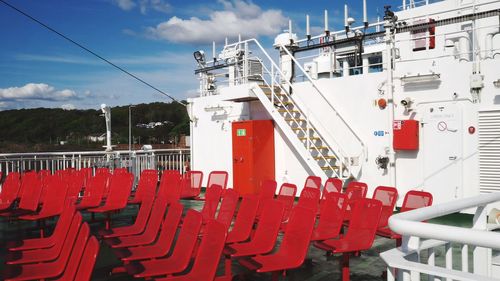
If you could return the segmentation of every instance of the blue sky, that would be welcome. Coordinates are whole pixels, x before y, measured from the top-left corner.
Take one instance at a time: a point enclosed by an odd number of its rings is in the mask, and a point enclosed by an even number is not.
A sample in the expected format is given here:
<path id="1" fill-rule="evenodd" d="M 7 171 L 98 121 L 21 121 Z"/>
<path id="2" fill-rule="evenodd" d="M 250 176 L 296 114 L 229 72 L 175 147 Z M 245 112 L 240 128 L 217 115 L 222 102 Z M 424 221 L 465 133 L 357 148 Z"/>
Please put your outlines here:
<path id="1" fill-rule="evenodd" d="M 191 52 L 204 48 L 210 54 L 211 42 L 215 39 L 220 50 L 226 36 L 234 41 L 240 32 L 244 38 L 257 37 L 270 49 L 275 35 L 288 27 L 288 18 L 292 20 L 300 38 L 304 37 L 305 23 L 305 14 L 310 14 L 313 30 L 321 30 L 324 9 L 328 9 L 331 29 L 340 30 L 343 25 L 343 4 L 348 3 L 351 15 L 360 22 L 362 13 L 362 0 L 350 1 L 286 1 L 208 0 L 202 1 L 148 0 L 4 0 L 38 19 L 147 81 L 178 99 L 195 96 L 198 82 L 193 72 L 195 65 Z M 114 106 L 158 101 L 169 102 L 168 98 L 143 85 L 19 14 L 0 2 L 0 35 L 2 39 L 0 46 L 0 110 L 37 107 L 98 108 L 102 102 Z M 370 19 L 375 19 L 378 11 L 382 15 L 384 5 L 400 6 L 400 1 L 390 0 L 367 0 Z"/>

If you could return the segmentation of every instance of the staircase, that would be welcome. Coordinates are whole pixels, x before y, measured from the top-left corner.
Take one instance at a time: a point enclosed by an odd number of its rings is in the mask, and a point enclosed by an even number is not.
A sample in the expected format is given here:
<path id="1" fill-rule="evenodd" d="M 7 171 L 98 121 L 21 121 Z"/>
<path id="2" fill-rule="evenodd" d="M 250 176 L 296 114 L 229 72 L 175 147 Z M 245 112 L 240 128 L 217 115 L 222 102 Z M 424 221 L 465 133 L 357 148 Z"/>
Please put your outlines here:
<path id="1" fill-rule="evenodd" d="M 302 156 L 302 160 L 306 162 L 308 167 L 315 175 L 345 179 L 354 176 L 361 171 L 360 157 L 366 159 L 365 145 L 357 134 L 325 97 L 313 80 L 292 56 L 296 66 L 309 81 L 318 97 L 323 98 L 326 104 L 330 106 L 331 111 L 349 133 L 358 141 L 361 148 L 358 155 L 348 155 L 324 128 L 317 117 L 312 121 L 313 114 L 300 107 L 289 92 L 295 91 L 295 86 L 289 81 L 275 62 L 257 40 L 251 39 L 238 43 L 244 46 L 245 54 L 250 54 L 248 46 L 251 43 L 257 45 L 259 51 L 267 61 L 267 66 L 260 57 L 251 59 L 261 61 L 263 74 L 261 76 L 263 84 L 247 81 L 252 92 L 260 101 L 282 131 L 298 154 Z M 286 48 L 282 48 L 284 52 L 289 52 Z M 255 78 L 255 72 L 251 75 Z"/>

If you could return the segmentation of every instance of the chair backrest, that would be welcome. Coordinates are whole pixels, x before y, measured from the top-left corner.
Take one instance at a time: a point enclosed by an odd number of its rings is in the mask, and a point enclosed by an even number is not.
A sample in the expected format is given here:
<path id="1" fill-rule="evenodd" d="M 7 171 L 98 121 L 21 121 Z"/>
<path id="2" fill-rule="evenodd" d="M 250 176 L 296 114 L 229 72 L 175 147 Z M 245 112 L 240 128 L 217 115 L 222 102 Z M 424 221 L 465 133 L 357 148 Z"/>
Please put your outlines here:
<path id="1" fill-rule="evenodd" d="M 206 189 L 205 196 L 205 201 L 203 207 L 201 211 L 203 218 L 204 221 L 207 221 L 209 219 L 214 219 L 220 199 L 222 192 L 222 187 L 219 185 L 215 184 L 210 188 Z"/>
<path id="2" fill-rule="evenodd" d="M 382 209 L 382 203 L 378 200 L 366 198 L 358 199 L 352 202 L 353 207 L 352 214 L 347 232 L 344 237 L 350 241 L 350 251 L 360 251 L 369 249 L 374 241 Z"/>
<path id="3" fill-rule="evenodd" d="M 222 189 L 226 189 L 227 188 L 228 174 L 226 171 L 212 171 L 209 175 L 207 185 L 207 189 L 211 188 L 213 185 L 217 185 L 221 186 Z"/>
<path id="4" fill-rule="evenodd" d="M 182 188 L 181 197 L 194 197 L 199 195 L 201 191 L 201 187 L 203 179 L 203 173 L 200 171 L 193 171 L 193 170 L 185 173 L 182 178 Z"/>
<path id="5" fill-rule="evenodd" d="M 141 202 L 147 197 L 154 198 L 158 181 L 158 174 L 157 170 L 143 170 L 140 177 L 134 196 L 134 201 L 137 203 Z"/>
<path id="6" fill-rule="evenodd" d="M 70 256 L 71 256 L 73 252 L 80 253 L 80 257 L 83 248 L 84 249 L 89 237 L 90 233 L 90 229 L 87 223 L 83 223 L 79 229 L 78 234 L 70 239 L 66 239 L 62 249 L 61 253 L 56 261 L 57 265 L 55 269 L 57 273 L 56 275 L 59 275 L 63 273 L 66 266 L 71 260 Z"/>
<path id="7" fill-rule="evenodd" d="M 191 257 L 196 244 L 197 244 L 198 238 L 202 223 L 202 214 L 194 210 L 189 209 L 184 220 L 175 245 L 171 257 L 170 255 L 171 259 L 178 261 L 183 268 L 179 269 L 182 270 L 186 268 L 189 263 Z"/>
<path id="8" fill-rule="evenodd" d="M 362 198 L 365 198 L 368 190 L 367 184 L 362 182 L 352 181 L 348 184 L 348 185 L 345 191 L 345 192 L 348 196 L 349 201 L 350 200 L 354 200 Z"/>
<path id="9" fill-rule="evenodd" d="M 285 211 L 284 205 L 282 202 L 275 200 L 266 202 L 263 208 L 263 212 L 261 218 L 257 224 L 252 240 L 251 240 L 254 245 L 259 245 L 259 248 L 265 248 L 271 251 L 274 247 Z"/>
<path id="10" fill-rule="evenodd" d="M 227 189 L 224 193 L 222 197 L 222 202 L 221 202 L 219 210 L 217 214 L 217 221 L 221 223 L 225 226 L 227 231 L 231 225 L 237 205 L 239 201 L 239 193 L 233 189 Z"/>
<path id="11" fill-rule="evenodd" d="M 7 175 L 7 176 L 2 186 L 2 189 L 0 195 L 0 201 L 3 202 L 9 203 L 15 201 L 18 196 L 20 189 L 21 185 L 20 174 L 16 172 L 12 172 Z"/>
<path id="12" fill-rule="evenodd" d="M 89 182 L 93 175 L 93 169 L 89 167 L 85 168 L 81 168 L 80 170 L 84 175 L 84 187 L 86 187 L 88 182 Z"/>
<path id="13" fill-rule="evenodd" d="M 303 262 L 307 253 L 310 240 L 315 223 L 316 211 L 298 206 L 296 206 L 292 211 L 279 251 L 287 257 L 287 267 L 291 268 L 300 266 Z"/>
<path id="14" fill-rule="evenodd" d="M 235 220 L 234 225 L 229 233 L 227 238 L 226 243 L 231 243 L 240 242 L 248 239 L 251 233 L 257 213 L 258 208 L 259 204 L 259 198 L 255 195 L 246 195 L 242 197 L 242 199 Z"/>
<path id="15" fill-rule="evenodd" d="M 159 190 L 157 194 L 158 198 L 162 197 L 167 199 L 167 203 L 178 202 L 180 198 L 181 189 L 180 180 L 180 173 L 177 171 L 164 171 L 160 183 Z"/>
<path id="16" fill-rule="evenodd" d="M 171 204 L 165 217 L 162 224 L 162 228 L 157 241 L 156 245 L 162 248 L 165 255 L 167 254 L 173 243 L 180 221 L 182 217 L 183 209 L 183 204 L 176 202 Z"/>
<path id="17" fill-rule="evenodd" d="M 92 274 L 96 261 L 99 250 L 99 243 L 97 239 L 92 235 L 88 240 L 87 244 L 85 248 L 84 253 L 80 261 L 76 275 L 74 279 L 69 279 L 67 280 L 80 281 L 91 281 Z"/>
<path id="18" fill-rule="evenodd" d="M 298 206 L 309 209 L 317 213 L 319 200 L 320 200 L 321 192 L 319 188 L 311 187 L 304 187 L 302 191 L 301 192 L 297 205 Z"/>
<path id="19" fill-rule="evenodd" d="M 219 262 L 225 243 L 227 233 L 224 224 L 213 220 L 212 220 L 207 223 L 206 230 L 206 234 L 202 237 L 200 245 L 191 270 L 187 275 L 192 278 L 192 280 L 214 280 Z"/>
<path id="20" fill-rule="evenodd" d="M 73 173 L 64 175 L 61 179 L 68 181 L 68 187 L 67 198 L 71 198 L 76 200 L 85 184 L 85 173 L 81 171 L 74 171 Z"/>
<path id="21" fill-rule="evenodd" d="M 38 171 L 39 178 L 40 177 L 43 181 L 43 179 L 52 175 L 52 172 L 49 170 L 42 170 Z"/>
<path id="22" fill-rule="evenodd" d="M 95 175 L 101 174 L 105 174 L 107 175 L 111 173 L 110 169 L 106 167 L 99 167 L 101 168 L 97 168 L 95 171 Z"/>
<path id="23" fill-rule="evenodd" d="M 426 206 L 431 206 L 433 201 L 433 197 L 431 193 L 427 192 L 414 190 L 409 190 L 406 194 L 400 211 L 403 212 L 419 208 L 428 207 Z"/>
<path id="24" fill-rule="evenodd" d="M 75 208 L 72 202 L 66 202 L 63 204 L 64 208 L 59 217 L 55 226 L 53 233 L 51 237 L 54 237 L 56 243 L 60 242 L 69 230 L 71 224 L 75 214 Z"/>
<path id="25" fill-rule="evenodd" d="M 308 176 L 306 179 L 304 186 L 304 188 L 307 187 L 321 189 L 321 178 L 317 176 Z"/>
<path id="26" fill-rule="evenodd" d="M 290 214 L 295 198 L 297 189 L 296 185 L 288 183 L 283 183 L 278 194 L 277 199 L 279 201 L 283 203 L 285 209 L 285 213 L 283 217 L 283 220 L 287 220 Z"/>
<path id="27" fill-rule="evenodd" d="M 327 194 L 332 192 L 341 193 L 343 184 L 342 180 L 338 178 L 328 178 L 324 185 L 324 187 L 322 193 L 322 199 L 325 199 Z"/>
<path id="28" fill-rule="evenodd" d="M 88 181 L 86 188 L 85 186 L 84 194 L 79 204 L 85 205 L 89 204 L 90 205 L 95 206 L 99 205 L 103 198 L 108 179 L 108 176 L 104 174 L 97 174 Z"/>
<path id="29" fill-rule="evenodd" d="M 314 240 L 324 240 L 334 238 L 338 236 L 343 225 L 344 217 L 345 212 L 348 204 L 347 195 L 342 193 L 334 192 L 329 192 L 324 200 L 321 205 L 319 221 L 313 235 Z"/>
<path id="30" fill-rule="evenodd" d="M 67 197 L 68 187 L 68 183 L 58 176 L 56 175 L 52 175 L 47 178 L 47 182 L 46 191 L 45 195 L 46 197 L 42 206 L 42 208 L 39 213 L 41 215 L 51 215 L 49 216 L 60 214 L 64 209 L 65 205 L 64 203 Z"/>
<path id="31" fill-rule="evenodd" d="M 64 280 L 75 280 L 75 276 L 80 265 L 83 256 L 85 252 L 86 245 L 89 237 L 85 233 L 87 228 L 88 230 L 88 226 L 85 222 L 80 231 L 79 235 L 75 244 L 73 247 L 72 251 L 65 269 L 63 275 L 58 279 L 59 281 Z"/>
<path id="32" fill-rule="evenodd" d="M 257 213 L 257 217 L 260 217 L 264 203 L 264 202 L 269 200 L 273 200 L 276 193 L 277 184 L 275 180 L 264 180 L 261 185 L 261 187 L 258 195 L 259 197 L 259 204 Z"/>
<path id="33" fill-rule="evenodd" d="M 378 186 L 375 190 L 372 198 L 378 200 L 382 203 L 382 211 L 378 227 L 384 227 L 388 225 L 388 219 L 392 214 L 398 198 L 398 193 L 396 188 L 392 187 L 382 186 Z"/>
<path id="34" fill-rule="evenodd" d="M 36 211 L 38 207 L 39 201 L 42 191 L 42 183 L 40 179 L 36 174 L 32 173 L 27 173 L 23 178 L 21 184 L 22 193 L 20 199 L 19 205 L 19 209 L 32 211 Z"/>
<path id="35" fill-rule="evenodd" d="M 120 174 L 127 173 L 129 172 L 127 168 L 116 168 L 113 170 L 113 174 Z"/>
<path id="36" fill-rule="evenodd" d="M 132 173 L 120 173 L 116 174 L 112 174 L 111 179 L 109 193 L 104 206 L 111 206 L 114 208 L 122 208 L 126 207 L 128 199 L 130 195 L 134 179 Z"/>

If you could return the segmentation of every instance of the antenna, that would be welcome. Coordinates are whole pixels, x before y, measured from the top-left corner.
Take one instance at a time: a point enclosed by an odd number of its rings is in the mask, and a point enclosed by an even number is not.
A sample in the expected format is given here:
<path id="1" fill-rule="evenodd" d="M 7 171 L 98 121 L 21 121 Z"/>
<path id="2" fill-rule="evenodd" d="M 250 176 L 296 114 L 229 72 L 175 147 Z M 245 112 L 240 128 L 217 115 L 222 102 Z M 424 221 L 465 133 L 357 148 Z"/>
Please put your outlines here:
<path id="1" fill-rule="evenodd" d="M 216 61 L 216 45 L 214 40 L 213 43 L 212 50 L 213 60 L 215 64 Z"/>
<path id="2" fill-rule="evenodd" d="M 367 9 L 367 5 L 366 0 L 363 0 L 363 17 L 364 27 L 367 28 L 368 26 Z"/>
<path id="3" fill-rule="evenodd" d="M 329 34 L 328 18 L 328 10 L 325 9 L 324 14 L 324 26 L 325 32 L 328 37 Z"/>
<path id="4" fill-rule="evenodd" d="M 348 19 L 348 7 L 346 3 L 344 6 L 344 24 L 346 32 L 350 31 L 349 30 Z"/>
<path id="5" fill-rule="evenodd" d="M 293 43 L 292 28 L 292 20 L 289 20 L 289 31 L 288 29 L 289 33 L 289 38 L 291 43 Z"/>
<path id="6" fill-rule="evenodd" d="M 306 32 L 307 40 L 311 40 L 310 27 L 310 19 L 308 13 L 306 16 Z"/>

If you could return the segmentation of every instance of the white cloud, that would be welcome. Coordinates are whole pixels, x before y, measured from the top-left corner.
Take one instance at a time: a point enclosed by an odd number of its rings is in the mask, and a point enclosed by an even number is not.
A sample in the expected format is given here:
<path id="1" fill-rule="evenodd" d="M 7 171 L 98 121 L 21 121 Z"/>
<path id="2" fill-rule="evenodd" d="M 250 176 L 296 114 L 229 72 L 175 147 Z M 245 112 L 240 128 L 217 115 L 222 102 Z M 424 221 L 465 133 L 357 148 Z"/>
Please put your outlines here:
<path id="1" fill-rule="evenodd" d="M 76 109 L 76 106 L 72 104 L 64 104 L 60 106 L 62 108 L 60 109 L 67 110 L 72 110 Z"/>
<path id="2" fill-rule="evenodd" d="M 122 9 L 128 11 L 132 9 L 136 6 L 136 3 L 132 0 L 114 0 L 112 1 Z"/>
<path id="3" fill-rule="evenodd" d="M 172 7 L 169 3 L 162 0 L 112 0 L 117 6 L 126 11 L 130 11 L 136 7 L 139 7 L 139 9 L 142 14 L 147 14 L 148 10 L 152 10 L 163 13 L 169 13 L 172 11 Z"/>
<path id="4" fill-rule="evenodd" d="M 282 28 L 286 26 L 287 20 L 283 15 L 281 11 L 272 9 L 267 10 L 263 10 L 258 6 L 251 2 L 243 0 L 219 0 L 224 9 L 219 11 L 212 11 L 209 15 L 208 19 L 201 19 L 197 17 L 192 17 L 188 19 L 184 19 L 174 16 L 167 21 L 159 24 L 155 27 L 151 27 L 147 28 L 147 33 L 150 37 L 169 41 L 177 43 L 208 43 L 214 41 L 223 41 L 225 37 L 234 38 L 240 34 L 245 38 L 274 35 L 280 32 Z"/>
<path id="5" fill-rule="evenodd" d="M 57 90 L 53 87 L 43 83 L 29 83 L 21 87 L 12 87 L 8 88 L 0 89 L 0 100 L 9 101 L 15 100 L 19 101 L 28 100 L 58 101 L 73 99 L 78 98 L 76 92 L 72 90 L 67 89 L 61 90 Z"/>

